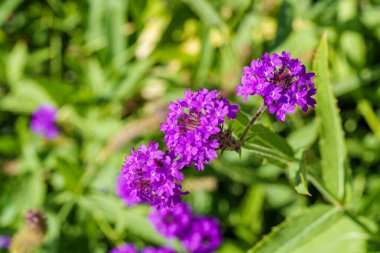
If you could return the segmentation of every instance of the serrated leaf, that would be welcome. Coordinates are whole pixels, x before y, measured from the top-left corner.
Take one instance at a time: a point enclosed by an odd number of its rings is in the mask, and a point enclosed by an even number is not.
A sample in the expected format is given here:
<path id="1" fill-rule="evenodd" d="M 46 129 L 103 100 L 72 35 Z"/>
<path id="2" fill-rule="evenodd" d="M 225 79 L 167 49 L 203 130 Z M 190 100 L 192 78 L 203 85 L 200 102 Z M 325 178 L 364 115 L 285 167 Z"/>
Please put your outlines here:
<path id="1" fill-rule="evenodd" d="M 277 227 L 273 229 L 271 233 L 254 246 L 248 253 L 299 253 L 304 252 L 313 253 L 325 253 L 346 252 L 344 253 L 364 252 L 365 240 L 367 236 L 357 224 L 347 217 L 341 209 L 333 208 L 326 206 L 317 206 L 312 208 L 305 213 L 284 222 Z"/>
<path id="2" fill-rule="evenodd" d="M 344 134 L 338 108 L 336 99 L 334 96 L 330 82 L 329 76 L 328 59 L 328 53 L 327 34 L 325 33 L 322 37 L 317 50 L 313 63 L 313 71 L 316 73 L 315 84 L 317 91 L 316 98 L 317 102 L 316 111 L 319 122 L 320 132 L 320 139 L 319 143 L 321 158 L 322 176 L 327 189 L 338 199 L 341 200 L 344 198 L 344 192 L 345 170 L 344 165 L 346 157 L 346 149 L 344 141 Z"/>

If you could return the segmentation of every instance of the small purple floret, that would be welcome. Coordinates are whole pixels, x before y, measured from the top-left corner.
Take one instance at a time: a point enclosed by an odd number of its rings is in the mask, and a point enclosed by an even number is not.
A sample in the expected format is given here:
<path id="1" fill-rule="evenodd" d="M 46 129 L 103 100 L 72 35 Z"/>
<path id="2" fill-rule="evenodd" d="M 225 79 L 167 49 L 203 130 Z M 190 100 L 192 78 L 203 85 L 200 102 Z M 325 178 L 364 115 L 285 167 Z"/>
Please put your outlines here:
<path id="1" fill-rule="evenodd" d="M 111 253 L 138 253 L 138 251 L 133 244 L 129 244 L 125 243 L 115 248 L 108 252 Z"/>
<path id="2" fill-rule="evenodd" d="M 43 135 L 46 139 L 53 139 L 58 135 L 59 131 L 57 127 L 55 125 L 55 121 L 57 112 L 56 108 L 53 107 L 49 105 L 42 105 L 36 109 L 32 115 L 31 121 L 30 124 L 31 131 L 34 133 Z"/>
<path id="3" fill-rule="evenodd" d="M 176 251 L 170 248 L 166 247 L 153 247 L 149 246 L 144 248 L 141 250 L 141 253 L 176 253 Z"/>
<path id="4" fill-rule="evenodd" d="M 217 219 L 210 217 L 206 217 L 200 216 L 202 217 L 197 217 L 193 219 L 191 229 L 188 234 L 187 238 L 181 239 L 184 246 L 189 252 L 196 253 L 210 253 L 215 251 L 220 245 L 222 241 L 221 229 L 219 223 Z"/>
<path id="5" fill-rule="evenodd" d="M 192 220 L 192 211 L 191 206 L 187 203 L 183 203 L 185 202 L 179 204 L 171 210 L 167 209 L 162 209 L 158 210 L 154 208 L 149 216 L 149 219 L 158 232 L 159 232 L 166 237 L 170 239 L 173 238 L 184 238 L 189 232 Z"/>
<path id="6" fill-rule="evenodd" d="M 175 159 L 175 156 L 171 153 L 158 150 L 158 143 L 151 142 L 149 146 L 141 145 L 136 152 L 132 147 L 131 155 L 126 157 L 124 165 L 122 167 L 121 174 L 124 180 L 125 192 L 129 192 L 129 199 L 132 199 L 134 203 L 147 203 L 158 208 L 171 208 L 175 205 L 181 202 L 181 196 L 187 193 L 182 192 L 180 183 L 183 179 L 183 175 L 180 171 L 181 168 Z"/>
<path id="7" fill-rule="evenodd" d="M 133 189 L 128 186 L 127 182 L 122 175 L 118 175 L 116 182 L 116 194 L 125 204 L 126 205 L 130 207 L 131 206 L 138 204 L 140 201 L 138 198 L 134 198 L 132 194 L 131 193 Z"/>
<path id="8" fill-rule="evenodd" d="M 0 235 L 0 249 L 8 248 L 11 242 L 11 237 L 2 235 Z"/>
<path id="9" fill-rule="evenodd" d="M 203 170 L 205 165 L 217 157 L 216 149 L 221 146 L 216 137 L 221 131 L 221 126 L 226 122 L 225 117 L 232 119 L 236 118 L 236 114 L 239 110 L 237 104 L 230 104 L 227 98 L 219 97 L 220 93 L 214 90 L 209 92 L 207 89 L 201 89 L 193 93 L 189 90 L 185 90 L 185 98 L 178 99 L 176 103 L 172 102 L 169 105 L 169 111 L 166 123 L 161 123 L 161 131 L 165 133 L 164 140 L 168 147 L 175 155 L 180 157 L 180 162 L 185 166 L 190 166 L 193 162 L 197 170 Z"/>
<path id="10" fill-rule="evenodd" d="M 241 85 L 236 87 L 237 95 L 243 97 L 243 101 L 246 102 L 248 96 L 256 94 L 264 98 L 264 102 L 268 107 L 269 113 L 276 114 L 276 119 L 280 121 L 285 121 L 286 115 L 294 113 L 297 104 L 303 111 L 307 111 L 309 106 L 315 108 L 316 101 L 312 96 L 317 93 L 312 80 L 315 75 L 313 72 L 306 72 L 306 68 L 298 59 L 290 58 L 290 53 L 282 52 L 282 55 L 265 53 L 262 58 L 251 62 L 251 65 L 243 68 L 243 75 L 241 79 Z"/>

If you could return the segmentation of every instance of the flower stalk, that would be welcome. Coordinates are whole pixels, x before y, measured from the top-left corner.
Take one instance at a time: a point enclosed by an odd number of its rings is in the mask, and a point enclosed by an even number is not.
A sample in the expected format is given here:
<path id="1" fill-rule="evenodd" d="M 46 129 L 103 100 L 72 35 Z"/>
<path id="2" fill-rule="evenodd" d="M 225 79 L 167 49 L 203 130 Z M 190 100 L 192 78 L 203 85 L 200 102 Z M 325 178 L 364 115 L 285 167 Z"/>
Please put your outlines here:
<path id="1" fill-rule="evenodd" d="M 255 122 L 261 115 L 266 109 L 268 105 L 262 104 L 260 108 L 258 110 L 254 115 L 247 125 L 244 131 L 240 137 L 239 140 L 240 142 L 244 142 L 244 139 L 246 135 Z"/>

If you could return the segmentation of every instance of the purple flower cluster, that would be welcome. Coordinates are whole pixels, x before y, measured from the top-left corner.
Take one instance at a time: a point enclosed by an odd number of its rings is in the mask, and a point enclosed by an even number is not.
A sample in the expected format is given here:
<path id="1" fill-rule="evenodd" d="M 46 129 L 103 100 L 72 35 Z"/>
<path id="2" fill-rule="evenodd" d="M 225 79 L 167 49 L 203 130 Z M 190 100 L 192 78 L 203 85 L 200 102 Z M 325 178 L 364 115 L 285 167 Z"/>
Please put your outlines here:
<path id="1" fill-rule="evenodd" d="M 192 94 L 189 90 L 185 91 L 185 98 L 169 105 L 170 112 L 167 117 L 167 123 L 161 124 L 161 130 L 166 134 L 165 139 L 168 149 L 167 151 L 158 150 L 158 143 L 151 142 L 149 146 L 141 145 L 136 152 L 132 147 L 131 155 L 126 157 L 116 184 L 116 193 L 123 201 L 128 206 L 140 203 L 147 203 L 158 208 L 171 208 L 175 205 L 181 202 L 181 196 L 187 193 L 181 191 L 181 183 L 183 179 L 182 168 L 189 166 L 194 162 L 197 170 L 202 170 L 205 164 L 217 157 L 216 150 L 220 147 L 219 138 L 223 145 L 233 142 L 226 141 L 229 135 L 222 131 L 221 127 L 225 122 L 225 117 L 231 119 L 235 118 L 238 111 L 238 105 L 229 103 L 227 99 L 219 96 L 220 92 L 201 89 Z"/>
<path id="2" fill-rule="evenodd" d="M 182 241 L 184 246 L 189 252 L 198 253 L 208 253 L 212 252 L 219 247 L 222 241 L 222 237 L 219 223 L 217 219 L 212 217 L 195 217 L 192 222 L 191 230 L 190 228 L 189 232 L 189 236 L 185 237 Z"/>
<path id="3" fill-rule="evenodd" d="M 144 248 L 141 250 L 141 253 L 176 253 L 176 251 L 168 247 L 153 247 L 149 246 Z"/>
<path id="4" fill-rule="evenodd" d="M 134 245 L 133 244 L 125 243 L 109 251 L 109 253 L 137 253 L 139 252 Z M 139 251 L 142 253 L 176 253 L 176 251 L 170 248 L 166 247 L 153 247 L 149 246 L 144 248 Z"/>
<path id="5" fill-rule="evenodd" d="M 112 249 L 112 250 L 108 252 L 111 253 L 138 253 L 138 251 L 133 244 L 131 244 L 125 243 L 117 247 Z"/>
<path id="6" fill-rule="evenodd" d="M 187 203 L 182 203 L 178 204 L 173 210 L 166 209 L 158 210 L 153 210 L 150 215 L 149 219 L 159 233 L 163 234 L 166 238 L 184 238 L 187 233 L 192 221 L 192 211 L 191 206 Z"/>
<path id="7" fill-rule="evenodd" d="M 282 52 L 282 55 L 265 53 L 262 58 L 251 62 L 251 66 L 244 67 L 241 82 L 242 86 L 236 86 L 237 96 L 244 96 L 243 101 L 245 102 L 248 96 L 256 94 L 263 97 L 265 105 L 268 107 L 269 113 L 276 114 L 277 120 L 284 121 L 286 118 L 286 113 L 290 114 L 294 113 L 297 104 L 301 107 L 303 111 L 307 111 L 309 106 L 314 108 L 316 102 L 312 97 L 316 92 L 312 78 L 316 75 L 311 72 L 306 72 L 306 68 L 298 59 L 290 58 L 290 53 Z"/>
<path id="8" fill-rule="evenodd" d="M 11 242 L 11 237 L 2 235 L 0 235 L 0 249 L 8 248 Z"/>
<path id="9" fill-rule="evenodd" d="M 141 203 L 148 203 L 159 208 L 170 208 L 181 202 L 181 195 L 186 194 L 181 191 L 181 185 L 179 184 L 183 179 L 183 175 L 180 171 L 180 168 L 172 153 L 158 150 L 158 143 L 151 142 L 149 146 L 141 145 L 136 152 L 132 147 L 131 155 L 126 157 L 124 165 L 122 166 L 121 175 L 124 181 L 118 185 L 123 187 L 118 189 L 119 193 L 124 195 L 123 199 L 128 203 L 132 204 Z"/>
<path id="10" fill-rule="evenodd" d="M 217 157 L 216 149 L 227 149 L 239 151 L 241 143 L 233 138 L 231 129 L 222 129 L 227 119 L 235 119 L 239 110 L 237 104 L 231 104 L 227 99 L 220 96 L 220 92 L 214 90 L 200 89 L 193 93 L 189 90 L 185 90 L 185 97 L 169 104 L 169 112 L 165 123 L 161 123 L 161 131 L 165 134 L 164 141 L 167 147 L 166 151 L 158 150 L 158 143 L 151 142 L 149 146 L 141 145 L 138 150 L 132 149 L 132 154 L 126 157 L 121 173 L 117 181 L 117 195 L 129 206 L 140 203 L 148 203 L 158 209 L 169 209 L 167 210 L 160 210 L 161 214 L 152 214 L 151 219 L 159 231 L 169 237 L 185 238 L 184 233 L 189 234 L 189 229 L 183 230 L 191 219 L 192 229 L 198 226 L 208 226 L 215 229 L 215 235 L 208 231 L 212 237 L 201 241 L 210 246 L 218 244 L 218 240 L 211 238 L 218 238 L 218 227 L 213 219 L 198 219 L 188 218 L 190 211 L 186 205 L 180 207 L 173 211 L 173 207 L 181 202 L 181 196 L 187 193 L 183 192 L 180 184 L 183 179 L 182 169 L 193 164 L 198 171 L 204 169 L 204 165 L 210 162 Z M 236 87 L 237 95 L 244 96 L 244 103 L 249 95 L 257 94 L 263 97 L 264 103 L 271 114 L 276 114 L 277 120 L 284 121 L 287 113 L 293 113 L 297 104 L 305 111 L 310 107 L 314 107 L 316 102 L 312 97 L 316 92 L 312 79 L 315 73 L 308 73 L 305 66 L 297 59 L 290 58 L 290 54 L 283 51 L 282 55 L 265 53 L 261 59 L 252 61 L 251 66 L 244 68 L 241 86 Z M 186 247 L 193 248 L 202 232 L 194 231 L 190 234 L 198 234 L 193 238 L 187 235 Z M 160 221 L 161 217 L 167 217 Z"/>
<path id="11" fill-rule="evenodd" d="M 150 220 L 157 231 L 161 233 L 169 239 L 175 237 L 181 240 L 183 245 L 188 252 L 199 253 L 208 253 L 212 252 L 218 248 L 222 241 L 222 236 L 220 226 L 218 221 L 216 218 L 203 216 L 193 216 L 190 205 L 186 203 L 181 203 L 173 210 L 153 210 L 149 217 Z"/>
<path id="12" fill-rule="evenodd" d="M 34 133 L 43 135 L 46 139 L 53 139 L 58 135 L 59 131 L 57 127 L 55 126 L 55 122 L 57 111 L 55 108 L 49 105 L 42 105 L 36 109 L 32 115 L 31 121 L 30 124 L 31 131 Z"/>
<path id="13" fill-rule="evenodd" d="M 207 89 L 201 89 L 193 93 L 188 90 L 185 91 L 185 98 L 178 99 L 176 103 L 171 102 L 169 106 L 169 112 L 166 123 L 161 124 L 161 131 L 165 133 L 164 141 L 168 147 L 175 155 L 179 157 L 184 166 L 190 166 L 193 162 L 197 170 L 203 170 L 205 165 L 217 157 L 216 149 L 220 147 L 217 136 L 221 131 L 221 125 L 225 123 L 225 117 L 232 119 L 236 118 L 236 114 L 239 110 L 237 104 L 230 104 L 228 100 L 222 97 L 219 97 L 220 93 L 214 90 L 209 92 Z"/>

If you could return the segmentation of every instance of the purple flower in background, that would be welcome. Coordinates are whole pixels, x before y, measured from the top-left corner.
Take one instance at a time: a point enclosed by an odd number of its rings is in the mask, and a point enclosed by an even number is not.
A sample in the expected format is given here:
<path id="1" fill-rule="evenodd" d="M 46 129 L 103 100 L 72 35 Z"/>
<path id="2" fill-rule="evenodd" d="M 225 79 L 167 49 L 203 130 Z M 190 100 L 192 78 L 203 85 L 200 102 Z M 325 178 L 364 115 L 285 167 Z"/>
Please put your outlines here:
<path id="1" fill-rule="evenodd" d="M 125 193 L 129 193 L 128 199 L 132 199 L 134 203 L 147 203 L 158 208 L 170 208 L 181 202 L 181 195 L 187 194 L 181 191 L 181 186 L 177 183 L 183 181 L 183 175 L 180 171 L 181 168 L 172 153 L 164 152 L 158 149 L 159 144 L 151 142 L 149 146 L 141 145 L 136 152 L 132 147 L 131 155 L 126 157 L 124 165 L 122 166 L 121 175 L 126 180 L 124 185 L 125 189 L 121 190 Z"/>
<path id="2" fill-rule="evenodd" d="M 149 216 L 149 219 L 158 232 L 159 232 L 168 238 L 174 238 L 172 237 L 183 238 L 189 231 L 192 219 L 192 211 L 191 206 L 187 203 L 182 203 L 178 204 L 173 210 L 166 209 L 162 209 L 158 210 L 154 208 Z"/>
<path id="3" fill-rule="evenodd" d="M 170 248 L 166 247 L 154 247 L 148 246 L 150 247 L 146 247 L 141 250 L 141 253 L 176 253 L 176 251 Z"/>
<path id="4" fill-rule="evenodd" d="M 11 237 L 7 236 L 0 235 L 0 249 L 8 248 L 10 244 L 11 240 Z"/>
<path id="5" fill-rule="evenodd" d="M 244 67 L 241 82 L 242 85 L 236 87 L 237 95 L 244 96 L 243 101 L 246 102 L 248 96 L 256 94 L 264 98 L 264 103 L 268 108 L 269 113 L 276 114 L 277 120 L 284 121 L 286 118 L 286 113 L 290 114 L 294 113 L 297 104 L 301 107 L 303 111 L 307 111 L 309 106 L 314 108 L 316 101 L 312 97 L 316 92 L 312 78 L 316 75 L 312 72 L 306 72 L 306 68 L 298 59 L 290 58 L 290 53 L 282 52 L 282 55 L 265 53 L 262 58 L 251 62 L 251 66 Z"/>
<path id="6" fill-rule="evenodd" d="M 116 183 L 116 195 L 128 206 L 132 206 L 139 203 L 140 201 L 139 199 L 134 197 L 131 193 L 133 189 L 128 186 L 127 182 L 122 175 L 118 175 Z"/>
<path id="7" fill-rule="evenodd" d="M 55 125 L 55 120 L 57 112 L 57 110 L 53 107 L 49 105 L 42 105 L 36 109 L 32 115 L 31 121 L 30 124 L 31 131 L 34 133 L 43 135 L 46 139 L 53 139 L 58 135 L 59 131 L 57 127 Z"/>
<path id="8" fill-rule="evenodd" d="M 138 252 L 134 245 L 125 243 L 115 248 L 108 252 L 111 253 L 138 253 Z"/>
<path id="9" fill-rule="evenodd" d="M 225 123 L 225 117 L 232 119 L 236 118 L 236 114 L 239 110 L 237 104 L 230 104 L 228 100 L 222 97 L 219 97 L 220 93 L 214 90 L 209 92 L 207 89 L 201 89 L 193 93 L 188 90 L 185 91 L 185 98 L 178 99 L 176 103 L 171 102 L 169 106 L 169 112 L 167 118 L 167 122 L 161 124 L 161 131 L 165 133 L 164 141 L 176 156 L 180 156 L 180 162 L 185 166 L 190 166 L 193 162 L 197 170 L 204 170 L 204 164 L 208 163 L 217 157 L 216 149 L 220 147 L 217 136 L 221 131 L 221 125 Z"/>
<path id="10" fill-rule="evenodd" d="M 221 229 L 219 223 L 217 219 L 210 217 L 197 217 L 192 220 L 191 230 L 189 230 L 188 236 L 182 240 L 183 245 L 189 252 L 196 253 L 209 253 L 215 251 L 220 245 L 222 241 Z"/>

